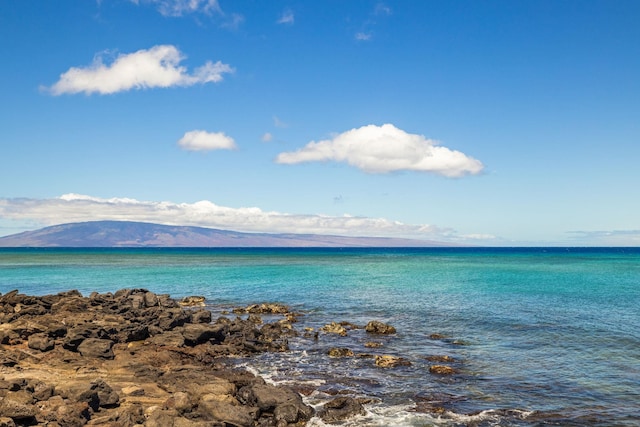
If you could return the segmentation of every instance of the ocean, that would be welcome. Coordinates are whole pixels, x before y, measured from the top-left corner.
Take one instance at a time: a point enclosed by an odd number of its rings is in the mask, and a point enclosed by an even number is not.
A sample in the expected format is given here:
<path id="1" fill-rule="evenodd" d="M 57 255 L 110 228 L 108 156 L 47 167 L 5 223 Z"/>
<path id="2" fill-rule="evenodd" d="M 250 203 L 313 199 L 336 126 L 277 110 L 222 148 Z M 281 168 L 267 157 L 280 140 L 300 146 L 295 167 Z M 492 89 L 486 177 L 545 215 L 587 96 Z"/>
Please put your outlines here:
<path id="1" fill-rule="evenodd" d="M 263 302 L 280 302 L 303 314 L 295 325 L 301 336 L 290 340 L 290 352 L 265 354 L 231 361 L 265 377 L 270 382 L 293 385 L 305 391 L 305 401 L 317 407 L 339 393 L 368 399 L 366 414 L 344 422 L 344 426 L 640 426 L 640 248 L 426 248 L 414 249 L 57 249 L 0 249 L 0 293 L 19 288 L 21 293 L 40 295 L 75 289 L 87 295 L 94 291 L 113 292 L 122 288 L 142 288 L 176 297 L 203 295 L 216 318 L 234 307 Z M 346 337 L 320 332 L 319 328 L 333 321 L 362 326 L 375 319 L 395 326 L 397 334 L 373 337 L 360 328 L 350 328 Z M 411 365 L 392 368 L 376 367 L 373 356 L 382 354 L 401 356 Z M 333 358 L 326 354 L 331 347 L 349 348 L 356 356 Z M 440 375 L 429 372 L 432 365 L 450 365 L 454 374 Z M 312 419 L 310 426 L 324 426 L 320 419 Z M 382 346 L 374 349 L 364 344 L 373 341 Z M 314 328 L 306 337 L 303 328 Z"/>

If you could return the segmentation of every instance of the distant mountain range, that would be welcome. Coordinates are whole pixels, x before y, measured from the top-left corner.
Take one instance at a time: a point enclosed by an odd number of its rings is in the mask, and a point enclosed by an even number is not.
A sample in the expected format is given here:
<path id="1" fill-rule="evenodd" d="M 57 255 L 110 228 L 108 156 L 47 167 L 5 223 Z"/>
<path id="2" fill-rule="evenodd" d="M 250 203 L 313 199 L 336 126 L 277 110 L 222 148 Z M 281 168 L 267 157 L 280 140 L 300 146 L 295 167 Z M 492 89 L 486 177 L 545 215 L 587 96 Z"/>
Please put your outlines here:
<path id="1" fill-rule="evenodd" d="M 432 241 L 396 238 L 372 237 L 354 237 L 327 235 L 299 234 L 247 233 L 191 226 L 174 226 L 140 222 L 118 221 L 92 221 L 51 226 L 37 230 L 24 232 L 0 238 L 0 247 L 439 247 L 456 245 Z"/>

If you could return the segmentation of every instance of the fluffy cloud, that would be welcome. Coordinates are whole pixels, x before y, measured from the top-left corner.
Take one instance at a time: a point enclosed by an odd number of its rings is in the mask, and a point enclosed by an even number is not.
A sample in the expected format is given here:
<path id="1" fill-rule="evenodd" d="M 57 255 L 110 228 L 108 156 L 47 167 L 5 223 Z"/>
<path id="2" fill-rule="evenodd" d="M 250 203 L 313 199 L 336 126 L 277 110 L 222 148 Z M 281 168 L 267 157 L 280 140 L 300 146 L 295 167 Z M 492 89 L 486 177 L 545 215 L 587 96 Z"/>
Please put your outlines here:
<path id="1" fill-rule="evenodd" d="M 449 177 L 459 177 L 469 174 L 479 174 L 483 169 L 483 163 L 461 152 L 438 145 L 438 142 L 416 134 L 410 134 L 390 124 L 385 124 L 381 126 L 368 125 L 339 134 L 330 139 L 317 142 L 313 141 L 295 152 L 283 152 L 276 157 L 276 163 L 287 164 L 320 161 L 334 161 L 347 163 L 369 173 L 385 173 L 397 171 L 410 171 L 429 172 Z"/>
<path id="2" fill-rule="evenodd" d="M 156 5 L 160 13 L 165 16 L 178 17 L 185 14 L 199 12 L 209 14 L 213 12 L 222 13 L 217 0 L 131 0 L 134 4 L 145 3 L 150 3 Z"/>
<path id="3" fill-rule="evenodd" d="M 265 133 L 264 133 L 261 139 L 264 142 L 269 142 L 273 140 L 273 135 L 271 133 L 267 132 Z"/>
<path id="4" fill-rule="evenodd" d="M 381 218 L 356 217 L 352 216 L 300 215 L 264 211 L 256 207 L 231 208 L 217 205 L 209 201 L 201 201 L 194 203 L 182 203 L 143 201 L 127 198 L 113 198 L 107 199 L 76 194 L 67 194 L 58 198 L 50 199 L 0 199 L 0 219 L 27 222 L 40 226 L 97 220 L 120 220 L 139 221 L 175 225 L 187 225 L 208 227 L 250 232 L 269 232 L 327 234 L 353 236 L 370 236 L 409 237 L 421 239 L 446 240 L 456 240 L 455 232 L 450 229 L 442 228 L 431 225 L 412 225 Z"/>
<path id="5" fill-rule="evenodd" d="M 207 151 L 223 149 L 236 149 L 237 147 L 233 139 L 222 132 L 208 132 L 201 130 L 193 130 L 185 133 L 183 137 L 178 141 L 178 145 L 185 150 L 194 151 Z"/>
<path id="6" fill-rule="evenodd" d="M 91 65 L 81 68 L 73 67 L 61 75 L 59 80 L 47 90 L 54 95 L 83 93 L 88 94 L 96 93 L 103 94 L 110 94 L 133 89 L 141 89 L 159 87 L 165 88 L 175 86 L 188 86 L 213 82 L 217 83 L 223 80 L 223 74 L 234 72 L 233 68 L 219 61 L 215 63 L 209 61 L 189 74 L 185 67 L 178 65 L 186 57 L 173 45 L 159 45 L 147 50 L 140 50 L 134 53 L 118 55 L 116 59 L 110 64 L 105 64 L 101 55 L 97 56 Z"/>

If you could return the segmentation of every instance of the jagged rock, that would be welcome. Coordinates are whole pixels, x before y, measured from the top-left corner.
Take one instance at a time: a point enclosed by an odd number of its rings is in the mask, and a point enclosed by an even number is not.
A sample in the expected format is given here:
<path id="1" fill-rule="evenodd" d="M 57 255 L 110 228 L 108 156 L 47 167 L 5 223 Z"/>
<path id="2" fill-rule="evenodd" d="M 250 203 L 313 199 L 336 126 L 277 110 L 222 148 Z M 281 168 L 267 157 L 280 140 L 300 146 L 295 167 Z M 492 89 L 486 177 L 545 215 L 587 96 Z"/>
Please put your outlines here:
<path id="1" fill-rule="evenodd" d="M 366 342 L 364 345 L 365 347 L 370 348 L 379 348 L 383 346 L 385 344 L 378 342 Z"/>
<path id="2" fill-rule="evenodd" d="M 16 427 L 16 425 L 12 418 L 3 416 L 0 416 L 0 427 Z"/>
<path id="3" fill-rule="evenodd" d="M 179 305 L 184 306 L 192 307 L 193 306 L 202 306 L 206 305 L 204 303 L 206 299 L 204 296 L 187 296 L 178 302 Z"/>
<path id="4" fill-rule="evenodd" d="M 35 333 L 37 334 L 30 335 L 28 339 L 28 347 L 32 349 L 37 350 L 44 352 L 49 351 L 53 349 L 55 345 L 54 341 L 50 339 L 48 335 L 44 333 Z"/>
<path id="5" fill-rule="evenodd" d="M 208 310 L 198 310 L 191 312 L 191 320 L 190 318 L 191 323 L 197 324 L 202 323 L 211 323 L 212 319 L 212 315 L 210 311 Z"/>
<path id="6" fill-rule="evenodd" d="M 446 355 L 432 355 L 434 356 L 429 356 L 425 357 L 426 360 L 434 362 L 447 362 L 451 363 L 456 361 L 453 357 Z"/>
<path id="7" fill-rule="evenodd" d="M 45 401 L 52 397 L 54 393 L 54 387 L 47 384 L 41 381 L 37 380 L 32 380 L 27 383 L 26 389 L 31 393 L 33 398 L 37 401 Z"/>
<path id="8" fill-rule="evenodd" d="M 99 401 L 99 406 L 107 408 L 119 405 L 119 395 L 103 380 L 99 379 L 91 383 L 90 390 L 95 390 L 97 393 Z"/>
<path id="9" fill-rule="evenodd" d="M 105 339 L 87 338 L 80 343 L 77 348 L 79 353 L 84 357 L 100 358 L 105 359 L 113 359 L 115 356 L 112 350 L 114 343 L 113 341 Z"/>
<path id="10" fill-rule="evenodd" d="M 241 388 L 238 393 L 238 397 L 246 404 L 253 406 L 257 406 L 262 412 L 273 412 L 282 407 L 279 411 L 284 416 L 293 412 L 292 407 L 295 408 L 296 414 L 295 420 L 289 422 L 308 421 L 314 414 L 314 409 L 304 403 L 301 396 L 291 389 L 284 387 L 278 387 L 266 384 L 254 384 Z M 293 416 L 287 415 L 288 419 Z"/>
<path id="11" fill-rule="evenodd" d="M 207 418 L 224 422 L 232 426 L 245 427 L 249 427 L 254 425 L 254 421 L 258 419 L 258 408 L 244 405 L 242 406 L 233 405 L 225 402 L 215 401 L 201 401 L 198 407 L 200 413 Z"/>
<path id="12" fill-rule="evenodd" d="M 392 367 L 403 366 L 407 366 L 411 365 L 410 361 L 409 361 L 404 358 L 396 356 L 388 355 L 379 355 L 375 357 L 375 363 L 377 366 L 387 368 Z"/>
<path id="13" fill-rule="evenodd" d="M 442 375 L 451 375 L 457 372 L 456 371 L 455 369 L 449 366 L 443 365 L 433 365 L 429 367 L 429 372 L 433 374 Z"/>
<path id="14" fill-rule="evenodd" d="M 366 412 L 363 406 L 359 401 L 352 397 L 342 396 L 334 399 L 324 404 L 318 412 L 319 417 L 326 422 L 330 423 L 334 423 L 348 419 L 357 415 L 365 415 Z"/>
<path id="15" fill-rule="evenodd" d="M 226 328 L 222 325 L 198 324 L 186 324 L 181 331 L 185 341 L 185 344 L 192 346 L 206 342 L 211 341 L 218 343 L 222 342 L 225 338 L 225 332 Z"/>
<path id="16" fill-rule="evenodd" d="M 341 325 L 335 322 L 326 325 L 321 328 L 321 330 L 327 333 L 331 333 L 340 335 L 341 336 L 346 336 L 347 334 L 347 330 Z"/>
<path id="17" fill-rule="evenodd" d="M 392 326 L 379 321 L 369 321 L 365 328 L 366 332 L 374 334 L 396 334 L 396 329 Z"/>
<path id="18" fill-rule="evenodd" d="M 8 417 L 23 424 L 28 424 L 29 420 L 34 419 L 37 412 L 35 405 L 22 403 L 13 399 L 12 396 L 7 395 L 0 402 L 0 414 L 3 416 Z"/>
<path id="19" fill-rule="evenodd" d="M 353 357 L 355 353 L 351 350 L 347 348 L 332 348 L 328 351 L 328 355 L 331 357 Z"/>

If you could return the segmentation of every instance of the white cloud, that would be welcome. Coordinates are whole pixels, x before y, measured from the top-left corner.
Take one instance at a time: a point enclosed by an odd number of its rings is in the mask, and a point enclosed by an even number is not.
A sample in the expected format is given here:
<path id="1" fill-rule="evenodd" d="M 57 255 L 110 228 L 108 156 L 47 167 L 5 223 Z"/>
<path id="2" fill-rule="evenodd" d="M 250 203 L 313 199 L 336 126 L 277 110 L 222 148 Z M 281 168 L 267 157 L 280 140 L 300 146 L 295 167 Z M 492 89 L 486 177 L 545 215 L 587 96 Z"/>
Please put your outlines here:
<path id="1" fill-rule="evenodd" d="M 368 33 L 363 32 L 359 32 L 355 34 L 355 39 L 359 41 L 367 41 L 371 40 L 372 36 L 372 33 L 368 32 Z"/>
<path id="2" fill-rule="evenodd" d="M 356 217 L 352 216 L 301 215 L 264 211 L 256 207 L 231 208 L 217 205 L 209 201 L 201 201 L 194 203 L 183 203 L 143 201 L 127 198 L 101 198 L 76 194 L 66 194 L 57 198 L 49 199 L 0 199 L 0 220 L 28 221 L 39 226 L 98 220 L 121 220 L 151 222 L 164 224 L 200 226 L 250 232 L 302 233 L 344 235 L 348 236 L 405 237 L 446 241 L 456 240 L 456 235 L 453 230 L 430 225 L 412 225 L 381 218 Z"/>
<path id="3" fill-rule="evenodd" d="M 278 24 L 293 24 L 295 20 L 295 17 L 293 13 L 290 9 L 285 9 L 280 17 L 277 21 Z"/>
<path id="4" fill-rule="evenodd" d="M 483 169 L 483 163 L 461 152 L 438 145 L 438 142 L 416 134 L 410 134 L 390 124 L 385 124 L 381 126 L 369 125 L 347 131 L 327 140 L 317 142 L 313 141 L 295 152 L 285 152 L 278 155 L 275 162 L 283 164 L 294 164 L 306 162 L 325 161 L 345 162 L 369 173 L 385 173 L 397 171 L 410 171 L 429 172 L 449 177 L 459 177 L 469 174 L 479 174 Z"/>
<path id="5" fill-rule="evenodd" d="M 289 125 L 281 120 L 276 116 L 274 114 L 273 118 L 274 126 L 278 128 L 287 128 Z"/>
<path id="6" fill-rule="evenodd" d="M 261 138 L 263 142 L 269 142 L 273 140 L 273 135 L 271 133 L 267 132 L 264 134 L 263 134 L 262 138 Z"/>
<path id="7" fill-rule="evenodd" d="M 178 17 L 190 13 L 196 13 L 196 12 L 208 14 L 214 12 L 222 14 L 222 12 L 217 0 L 131 0 L 134 4 L 147 3 L 156 5 L 160 13 L 164 16 Z"/>
<path id="8" fill-rule="evenodd" d="M 222 132 L 208 132 L 201 130 L 193 130 L 185 133 L 183 137 L 178 141 L 178 145 L 185 150 L 194 151 L 207 151 L 223 149 L 236 149 L 237 147 L 233 139 Z"/>
<path id="9" fill-rule="evenodd" d="M 141 89 L 158 87 L 165 88 L 175 86 L 188 86 L 213 82 L 217 83 L 223 80 L 223 74 L 234 72 L 233 68 L 219 61 L 215 63 L 209 61 L 189 74 L 186 68 L 178 64 L 186 57 L 174 46 L 170 45 L 159 45 L 147 50 L 140 50 L 134 53 L 118 55 L 112 63 L 105 64 L 101 55 L 96 56 L 92 64 L 86 67 L 73 67 L 61 75 L 59 80 L 53 86 L 44 89 L 54 95 L 84 93 L 89 94 L 95 93 L 104 94 L 110 94 L 133 89 Z"/>

